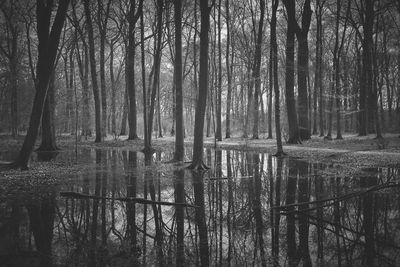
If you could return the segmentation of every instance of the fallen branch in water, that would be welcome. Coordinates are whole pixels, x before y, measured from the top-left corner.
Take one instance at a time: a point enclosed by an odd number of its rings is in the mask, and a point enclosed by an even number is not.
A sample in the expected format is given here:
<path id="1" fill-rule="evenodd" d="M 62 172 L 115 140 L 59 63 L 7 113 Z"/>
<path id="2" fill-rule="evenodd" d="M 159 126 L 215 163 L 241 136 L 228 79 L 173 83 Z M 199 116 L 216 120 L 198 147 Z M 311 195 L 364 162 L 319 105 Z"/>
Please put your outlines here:
<path id="1" fill-rule="evenodd" d="M 113 200 L 129 202 L 133 202 L 141 204 L 154 204 L 159 205 L 176 206 L 180 206 L 197 208 L 197 206 L 185 203 L 177 203 L 162 201 L 154 201 L 142 198 L 131 197 L 115 198 L 106 197 L 91 195 L 84 194 L 76 192 L 70 191 L 60 191 L 60 196 L 68 198 L 83 199 L 100 199 Z"/>

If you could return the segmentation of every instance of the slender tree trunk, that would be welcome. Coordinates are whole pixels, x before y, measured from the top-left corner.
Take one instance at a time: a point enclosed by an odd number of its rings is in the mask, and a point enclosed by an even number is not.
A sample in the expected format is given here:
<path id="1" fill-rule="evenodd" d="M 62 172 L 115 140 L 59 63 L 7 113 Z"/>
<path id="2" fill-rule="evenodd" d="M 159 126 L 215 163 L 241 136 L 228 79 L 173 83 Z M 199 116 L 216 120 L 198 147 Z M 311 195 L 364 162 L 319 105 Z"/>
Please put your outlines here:
<path id="1" fill-rule="evenodd" d="M 117 133 L 116 126 L 116 90 L 114 72 L 114 40 L 111 40 L 110 45 L 110 50 L 109 69 L 110 73 L 111 93 L 111 132 L 115 137 Z"/>
<path id="2" fill-rule="evenodd" d="M 218 19 L 217 23 L 218 29 L 218 42 L 217 40 L 218 48 L 218 74 L 216 90 L 216 140 L 218 141 L 222 141 L 222 115 L 221 111 L 222 107 L 222 55 L 221 34 L 221 8 L 222 2 L 223 1 L 219 0 L 218 7 Z"/>
<path id="3" fill-rule="evenodd" d="M 174 266 L 181 267 L 185 267 L 185 251 L 184 234 L 185 230 L 184 223 L 184 206 L 176 206 L 175 211 L 177 231 L 176 229 L 177 236 L 176 247 L 176 265 Z M 175 203 L 185 203 L 185 190 L 184 173 L 184 169 L 181 169 L 173 172 L 176 174 L 176 179 L 174 183 L 175 193 Z M 182 0 L 176 0 L 175 3 L 179 1 L 179 2 Z"/>
<path id="4" fill-rule="evenodd" d="M 230 138 L 231 136 L 231 113 L 232 91 L 232 70 L 233 64 L 230 64 L 230 47 L 231 43 L 230 20 L 230 11 L 229 0 L 225 0 L 226 20 L 227 33 L 226 34 L 226 51 L 225 58 L 227 77 L 227 96 L 226 105 L 225 138 Z M 233 60 L 233 56 L 232 54 L 232 58 Z M 233 52 L 233 47 L 232 50 Z"/>
<path id="5" fill-rule="evenodd" d="M 184 155 L 184 132 L 183 109 L 183 90 L 182 85 L 183 81 L 182 74 L 182 0 L 174 0 L 174 6 L 175 42 L 175 67 L 174 71 L 175 79 L 175 101 L 176 105 L 175 107 L 176 115 L 175 113 L 176 121 L 175 149 L 174 160 L 179 161 L 183 161 Z"/>
<path id="6" fill-rule="evenodd" d="M 152 135 L 155 106 L 157 88 L 159 84 L 162 50 L 162 34 L 163 10 L 164 0 L 157 0 L 157 40 L 155 40 L 155 49 L 153 69 L 154 71 L 153 76 L 149 76 L 154 78 L 151 84 L 150 107 L 148 114 L 147 133 L 148 136 L 145 143 L 144 153 L 148 153 L 152 151 L 151 144 L 151 139 Z"/>
<path id="7" fill-rule="evenodd" d="M 277 10 L 279 4 L 279 0 L 273 0 L 272 7 L 272 14 L 270 28 L 271 35 L 270 39 L 271 45 L 270 44 L 271 54 L 272 67 L 271 69 L 272 73 L 270 74 L 272 78 L 271 81 L 273 83 L 273 87 L 275 94 L 275 127 L 277 147 L 277 151 L 276 156 L 282 156 L 285 154 L 283 151 L 281 132 L 280 119 L 280 94 L 278 78 L 278 52 L 276 36 L 276 26 L 277 20 L 276 16 Z"/>
<path id="8" fill-rule="evenodd" d="M 272 52 L 272 48 L 270 48 L 270 53 L 269 72 L 269 81 L 268 100 L 268 135 L 267 139 L 272 139 L 273 137 L 272 130 L 272 120 L 273 98 L 273 93 L 274 89 L 273 82 L 273 62 L 272 58 L 273 58 Z"/>
<path id="9" fill-rule="evenodd" d="M 265 8 L 265 0 L 260 0 L 260 21 L 259 19 L 257 38 L 255 47 L 254 62 L 255 60 L 253 73 L 254 85 L 254 89 L 253 124 L 253 134 L 252 139 L 259 139 L 259 100 L 259 93 L 261 90 L 261 77 L 260 73 L 261 63 L 261 54 L 262 44 L 263 28 Z"/>
<path id="10" fill-rule="evenodd" d="M 319 127 L 320 137 L 324 136 L 324 119 L 325 115 L 324 110 L 324 102 L 325 96 L 324 98 L 323 77 L 323 66 L 322 62 L 323 48 L 323 33 L 322 24 L 323 6 L 325 1 L 317 0 L 316 7 L 317 32 L 316 41 L 316 49 L 317 47 L 316 59 L 315 84 L 316 88 L 319 92 L 319 99 L 318 103 L 319 111 Z"/>

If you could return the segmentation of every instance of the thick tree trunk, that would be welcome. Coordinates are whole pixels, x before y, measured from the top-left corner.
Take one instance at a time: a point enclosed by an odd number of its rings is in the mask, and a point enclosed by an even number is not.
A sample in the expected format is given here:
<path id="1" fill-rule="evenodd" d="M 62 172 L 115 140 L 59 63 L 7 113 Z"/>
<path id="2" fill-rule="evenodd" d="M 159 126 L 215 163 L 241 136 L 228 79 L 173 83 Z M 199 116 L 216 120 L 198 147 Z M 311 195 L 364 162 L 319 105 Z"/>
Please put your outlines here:
<path id="1" fill-rule="evenodd" d="M 107 96 L 105 76 L 105 43 L 106 39 L 107 25 L 109 14 L 111 0 L 108 0 L 107 5 L 105 11 L 103 5 L 103 0 L 98 0 L 97 20 L 99 32 L 100 54 L 99 64 L 100 78 L 100 83 L 101 105 L 101 110 L 102 114 L 101 115 L 102 123 L 101 127 L 102 133 L 102 137 L 106 137 L 108 132 L 107 127 Z"/>
<path id="2" fill-rule="evenodd" d="M 131 1 L 130 5 L 130 10 L 128 16 L 128 20 L 129 24 L 128 28 L 129 30 L 128 37 L 127 58 L 126 63 L 126 67 L 125 71 L 127 76 L 126 79 L 126 91 L 128 92 L 129 100 L 128 116 L 129 126 L 129 133 L 128 140 L 134 140 L 138 138 L 137 133 L 137 117 L 136 96 L 135 73 L 135 26 L 140 16 L 143 11 L 143 0 L 140 0 L 136 13 L 135 12 L 135 7 L 136 1 Z"/>
<path id="3" fill-rule="evenodd" d="M 311 134 L 309 128 L 309 115 L 308 88 L 307 84 L 308 74 L 308 58 L 309 54 L 308 43 L 308 34 L 310 26 L 312 11 L 310 5 L 310 0 L 305 0 L 303 10 L 301 28 L 296 27 L 296 34 L 298 42 L 298 52 L 297 67 L 298 89 L 298 104 L 299 126 L 300 137 L 303 141 L 311 138 Z"/>
<path id="4" fill-rule="evenodd" d="M 55 119 L 55 76 L 54 72 L 52 72 L 48 86 L 48 90 L 44 106 L 41 123 L 41 144 L 37 150 L 41 152 L 53 152 L 58 150 L 56 143 Z"/>
<path id="5" fill-rule="evenodd" d="M 84 0 L 84 7 L 86 19 L 86 24 L 88 33 L 89 45 L 89 58 L 91 74 L 93 94 L 95 107 L 95 123 L 96 135 L 95 142 L 102 142 L 101 114 L 100 108 L 101 108 L 99 88 L 97 80 L 95 53 L 94 38 L 90 7 L 90 0 Z"/>
<path id="6" fill-rule="evenodd" d="M 77 46 L 77 60 L 79 71 L 80 78 L 82 86 L 82 102 L 83 100 L 82 111 L 82 136 L 92 136 L 91 121 L 90 105 L 89 76 L 89 68 L 88 49 L 85 43 L 82 51 L 84 53 L 83 57 L 84 63 L 81 58 L 79 49 Z"/>
<path id="7" fill-rule="evenodd" d="M 288 121 L 289 133 L 289 138 L 288 143 L 296 144 L 301 142 L 299 134 L 299 129 L 297 117 L 296 105 L 296 101 L 294 93 L 294 55 L 295 33 L 296 28 L 295 11 L 295 1 L 287 0 L 282 0 L 285 6 L 288 14 L 288 18 L 286 38 L 286 60 L 285 87 L 286 101 Z"/>
<path id="8" fill-rule="evenodd" d="M 38 20 L 37 25 L 39 40 L 39 53 L 37 67 L 37 78 L 36 89 L 28 130 L 18 157 L 11 167 L 26 169 L 29 158 L 33 150 L 38 133 L 39 126 L 43 111 L 51 73 L 53 72 L 55 60 L 61 32 L 64 22 L 69 3 L 69 0 L 66 0 L 59 3 L 56 15 L 50 33 L 49 32 L 51 12 L 52 5 L 47 7 L 41 2 L 37 2 L 37 14 Z"/>

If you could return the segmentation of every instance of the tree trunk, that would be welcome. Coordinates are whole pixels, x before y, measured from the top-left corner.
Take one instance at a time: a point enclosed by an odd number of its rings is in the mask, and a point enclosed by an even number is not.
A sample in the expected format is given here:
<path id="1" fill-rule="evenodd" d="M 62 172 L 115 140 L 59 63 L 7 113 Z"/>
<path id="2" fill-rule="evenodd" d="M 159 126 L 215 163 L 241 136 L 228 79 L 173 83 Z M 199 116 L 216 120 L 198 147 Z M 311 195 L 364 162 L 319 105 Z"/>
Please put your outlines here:
<path id="1" fill-rule="evenodd" d="M 287 30 L 286 37 L 286 59 L 285 88 L 288 121 L 289 133 L 289 138 L 288 143 L 294 144 L 301 143 L 299 132 L 299 128 L 297 119 L 296 102 L 294 91 L 294 55 L 295 33 L 296 29 L 295 10 L 295 1 L 287 0 L 282 0 L 286 8 L 288 16 Z"/>
<path id="2" fill-rule="evenodd" d="M 193 157 L 192 162 L 189 168 L 194 169 L 203 169 L 206 167 L 203 162 L 203 138 L 204 122 L 206 106 L 207 102 L 208 82 L 208 58 L 209 38 L 208 33 L 210 25 L 209 19 L 210 9 L 208 6 L 208 1 L 200 1 L 201 20 L 200 41 L 200 62 L 199 85 L 199 91 L 195 115 L 194 136 L 193 153 Z"/>
<path id="3" fill-rule="evenodd" d="M 125 88 L 124 97 L 123 111 L 121 121 L 121 126 L 120 135 L 126 135 L 126 129 L 128 117 L 128 105 L 129 105 L 128 101 L 129 95 L 128 97 L 128 92 L 127 88 Z M 127 80 L 127 77 L 126 78 Z"/>
<path id="4" fill-rule="evenodd" d="M 89 77 L 89 68 L 88 49 L 85 43 L 82 51 L 84 52 L 83 58 L 84 62 L 83 63 L 80 53 L 78 45 L 77 48 L 77 60 L 79 71 L 80 78 L 82 86 L 82 99 L 83 103 L 82 108 L 82 136 L 92 136 L 91 121 L 90 106 Z"/>
<path id="5" fill-rule="evenodd" d="M 102 125 L 102 137 L 106 137 L 108 132 L 107 127 L 107 96 L 105 76 L 105 45 L 107 29 L 107 24 L 109 15 L 111 0 L 108 0 L 107 5 L 105 11 L 104 9 L 102 0 L 98 0 L 97 21 L 99 30 L 100 54 L 99 64 L 100 76 L 100 85 L 101 103 L 101 107 L 102 115 L 101 113 Z"/>
<path id="6" fill-rule="evenodd" d="M 309 128 L 309 114 L 307 82 L 308 74 L 308 58 L 309 54 L 308 43 L 308 34 L 310 26 L 312 11 L 310 5 L 310 0 L 305 0 L 302 15 L 301 30 L 297 25 L 296 30 L 296 34 L 298 42 L 297 76 L 298 80 L 298 105 L 299 125 L 300 139 L 306 140 L 311 138 L 311 134 Z M 295 21 L 295 18 L 292 19 Z"/>
<path id="7" fill-rule="evenodd" d="M 253 77 L 254 81 L 254 89 L 253 124 L 253 134 L 252 139 L 259 139 L 259 101 L 259 93 L 261 90 L 261 78 L 260 74 L 261 62 L 261 54 L 262 44 L 263 28 L 265 8 L 265 0 L 260 0 L 260 21 L 259 19 L 257 38 L 255 46 L 254 63 Z"/>
<path id="8" fill-rule="evenodd" d="M 156 96 L 157 88 L 159 84 L 162 50 L 162 34 L 163 10 L 164 0 L 157 0 L 157 39 L 155 45 L 154 61 L 153 67 L 154 71 L 150 99 L 150 106 L 147 127 L 148 127 L 147 132 L 148 136 L 145 143 L 144 153 L 148 153 L 152 150 L 151 145 L 151 141 L 153 126 L 153 121 L 154 117 Z M 151 78 L 151 73 L 150 76 Z"/>
<path id="9" fill-rule="evenodd" d="M 323 36 L 322 21 L 323 5 L 326 1 L 317 0 L 316 7 L 317 32 L 316 35 L 316 59 L 315 82 L 315 87 L 316 87 L 315 91 L 319 91 L 319 99 L 318 103 L 319 111 L 319 125 L 320 137 L 324 136 L 324 106 L 324 100 L 323 75 L 323 66 L 322 62 L 323 50 Z M 315 115 L 314 113 L 314 118 L 316 118 L 316 111 L 314 106 Z M 316 100 L 316 96 L 314 94 L 314 101 Z"/>
<path id="10" fill-rule="evenodd" d="M 222 0 L 219 0 L 218 5 L 218 16 L 217 20 L 218 34 L 217 38 L 218 38 L 217 42 L 218 48 L 218 73 L 216 91 L 216 130 L 215 137 L 217 141 L 222 141 L 222 112 L 221 114 L 222 106 L 222 55 L 221 34 L 221 6 Z M 216 51 L 216 48 L 213 49 Z"/>
<path id="11" fill-rule="evenodd" d="M 115 137 L 116 135 L 116 90 L 114 72 L 114 41 L 113 39 L 110 43 L 110 54 L 109 69 L 110 73 L 111 93 L 111 132 Z"/>
<path id="12" fill-rule="evenodd" d="M 183 81 L 182 74 L 182 0 L 174 0 L 174 13 L 175 35 L 175 67 L 174 71 L 175 79 L 175 110 L 176 126 L 175 145 L 175 149 L 174 160 L 179 161 L 183 161 L 184 157 L 184 132 L 183 109 L 183 90 L 182 85 Z"/>
<path id="13" fill-rule="evenodd" d="M 233 64 L 230 64 L 230 46 L 231 42 L 230 23 L 230 13 L 229 0 L 225 0 L 226 20 L 227 33 L 226 34 L 226 50 L 225 59 L 227 75 L 227 96 L 226 105 L 225 138 L 230 138 L 231 136 L 231 113 L 232 91 L 232 70 Z M 232 47 L 232 51 L 233 53 L 233 48 Z M 232 55 L 232 60 L 233 58 L 233 54 Z"/>
<path id="14" fill-rule="evenodd" d="M 272 60 L 271 69 L 272 73 L 269 75 L 272 77 L 271 82 L 273 83 L 273 87 L 275 94 L 275 127 L 277 147 L 277 151 L 276 156 L 282 156 L 285 154 L 283 151 L 281 132 L 280 119 L 280 94 L 278 78 L 278 53 L 276 35 L 276 26 L 277 20 L 276 16 L 279 0 L 274 0 L 272 4 L 272 14 L 270 28 L 271 35 L 270 39 L 271 45 L 271 57 L 272 55 L 271 62 Z"/>
<path id="15" fill-rule="evenodd" d="M 101 105 L 100 101 L 100 97 L 98 84 L 97 79 L 96 64 L 95 53 L 94 38 L 92 22 L 90 10 L 90 0 L 84 0 L 84 7 L 86 19 L 86 24 L 88 33 L 89 45 L 89 58 L 91 74 L 93 94 L 95 107 L 95 123 L 96 135 L 95 142 L 102 142 L 102 135 L 100 105 Z"/>
<path id="16" fill-rule="evenodd" d="M 53 152 L 58 150 L 56 143 L 55 122 L 55 117 L 54 119 L 55 111 L 55 75 L 53 70 L 52 72 L 48 86 L 48 90 L 44 106 L 41 123 L 41 144 L 37 150 L 41 152 Z"/>
<path id="17" fill-rule="evenodd" d="M 135 12 L 135 7 L 136 1 L 131 1 L 130 6 L 128 22 L 129 23 L 128 30 L 129 28 L 128 37 L 127 58 L 125 71 L 127 76 L 126 79 L 126 90 L 128 93 L 129 98 L 128 100 L 129 106 L 128 111 L 129 133 L 128 140 L 133 140 L 138 139 L 137 132 L 137 118 L 136 95 L 135 72 L 135 26 L 140 16 L 143 11 L 143 0 L 140 0 L 136 13 Z"/>
<path id="18" fill-rule="evenodd" d="M 30 155 L 32 152 L 38 133 L 39 126 L 43 111 L 51 73 L 53 72 L 55 60 L 61 32 L 64 22 L 69 3 L 69 0 L 66 0 L 59 3 L 51 31 L 49 31 L 52 6 L 46 6 L 41 2 L 37 2 L 37 17 L 39 18 L 37 24 L 37 29 L 39 40 L 39 52 L 37 66 L 37 77 L 36 90 L 32 108 L 28 130 L 18 157 L 11 167 L 26 169 Z"/>

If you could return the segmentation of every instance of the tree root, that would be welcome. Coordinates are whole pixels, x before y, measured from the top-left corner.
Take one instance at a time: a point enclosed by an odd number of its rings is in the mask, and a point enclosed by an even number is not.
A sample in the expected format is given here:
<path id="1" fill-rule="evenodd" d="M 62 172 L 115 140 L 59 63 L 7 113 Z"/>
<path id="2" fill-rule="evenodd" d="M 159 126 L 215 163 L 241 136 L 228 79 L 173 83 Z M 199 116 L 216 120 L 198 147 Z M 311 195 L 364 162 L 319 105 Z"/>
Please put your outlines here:
<path id="1" fill-rule="evenodd" d="M 196 163 L 192 162 L 187 168 L 194 171 L 205 171 L 211 168 L 206 165 L 201 161 L 200 163 Z"/>
<path id="2" fill-rule="evenodd" d="M 280 151 L 276 153 L 272 156 L 274 156 L 280 158 L 287 156 L 287 153 L 283 152 L 284 151 Z"/>

